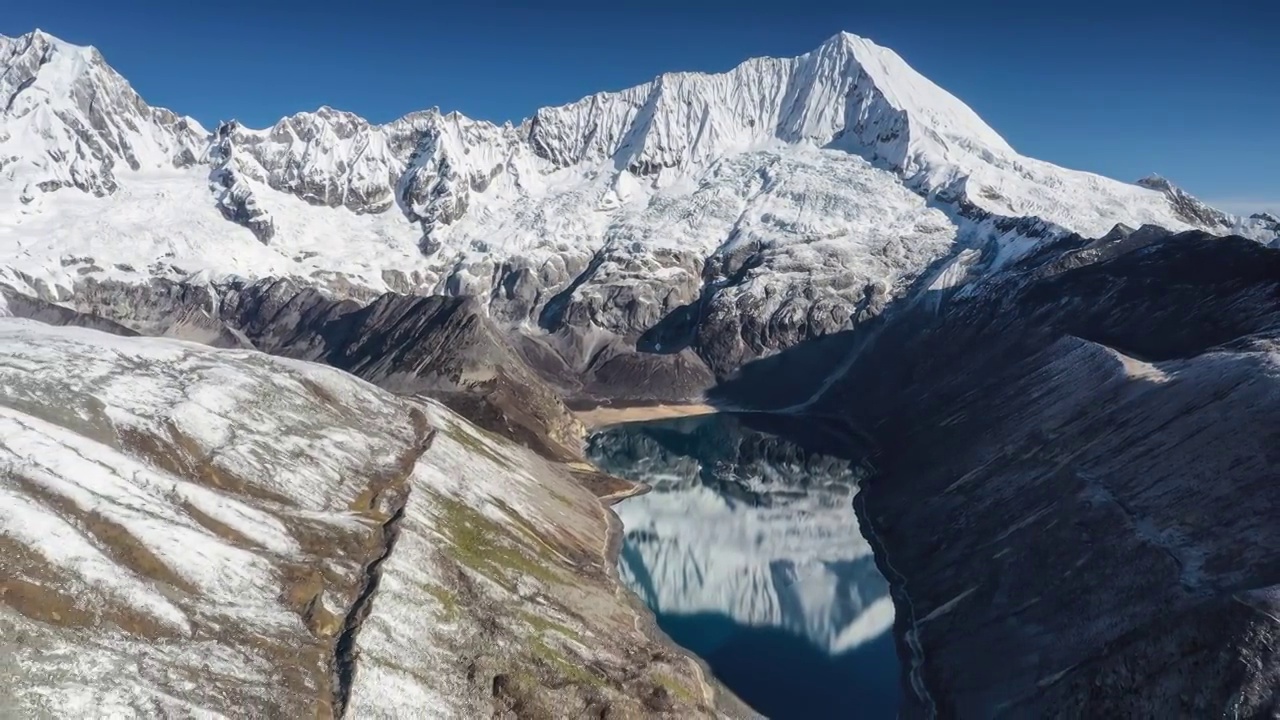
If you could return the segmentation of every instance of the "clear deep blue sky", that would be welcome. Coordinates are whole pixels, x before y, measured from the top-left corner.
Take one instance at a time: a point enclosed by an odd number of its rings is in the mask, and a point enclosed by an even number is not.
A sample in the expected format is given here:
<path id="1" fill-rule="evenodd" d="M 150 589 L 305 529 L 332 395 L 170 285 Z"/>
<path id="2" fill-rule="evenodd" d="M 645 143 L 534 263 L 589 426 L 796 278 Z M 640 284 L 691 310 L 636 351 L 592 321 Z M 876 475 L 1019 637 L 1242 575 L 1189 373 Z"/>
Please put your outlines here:
<path id="1" fill-rule="evenodd" d="M 283 115 L 328 104 L 381 122 L 431 105 L 494 121 L 519 120 L 540 106 L 563 103 L 600 90 L 620 89 L 672 70 L 722 71 L 753 55 L 800 55 L 842 29 L 895 49 L 915 68 L 965 101 L 1024 154 L 1130 181 L 1156 170 L 1200 196 L 1238 211 L 1280 204 L 1280 1 L 1254 0 L 1190 3 L 1182 0 L 864 1 L 854 0 L 602 0 L 411 2 L 407 0 L 262 0 L 163 1 L 42 0 L 1 3 L 0 34 L 16 35 L 38 27 L 77 44 L 94 44 L 149 102 L 195 117 L 207 126 L 234 117 L 251 126 L 268 126 Z"/>

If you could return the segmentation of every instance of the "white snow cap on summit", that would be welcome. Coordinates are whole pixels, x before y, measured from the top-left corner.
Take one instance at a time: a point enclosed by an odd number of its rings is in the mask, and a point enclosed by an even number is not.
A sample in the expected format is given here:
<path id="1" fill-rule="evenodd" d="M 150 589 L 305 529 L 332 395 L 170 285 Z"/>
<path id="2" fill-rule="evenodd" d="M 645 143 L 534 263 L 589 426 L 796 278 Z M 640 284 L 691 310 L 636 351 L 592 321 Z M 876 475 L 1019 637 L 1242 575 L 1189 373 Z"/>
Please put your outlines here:
<path id="1" fill-rule="evenodd" d="M 725 74 L 668 73 L 642 85 L 614 93 L 600 93 L 568 105 L 540 110 L 523 126 L 538 153 L 560 166 L 613 156 L 620 166 L 644 173 L 660 168 L 683 167 L 774 141 L 838 147 L 882 162 L 892 169 L 915 173 L 929 156 L 945 155 L 948 145 L 1013 154 L 1012 148 L 972 110 L 909 67 L 895 52 L 853 34 L 839 33 L 806 55 L 788 59 L 762 58 L 749 60 Z"/>
<path id="2" fill-rule="evenodd" d="M 127 273 L 120 265 L 162 274 L 325 276 L 382 292 L 387 273 L 412 273 L 414 290 L 444 291 L 447 277 L 475 263 L 472 280 L 447 286 L 486 295 L 494 273 L 478 264 L 589 257 L 609 247 L 645 256 L 665 247 L 709 256 L 736 243 L 757 243 L 787 257 L 788 273 L 807 265 L 853 272 L 844 282 L 897 282 L 934 257 L 938 237 L 996 243 L 1004 261 L 1068 231 L 1100 237 L 1118 223 L 1222 231 L 1230 225 L 1271 240 L 1262 222 L 1237 223 L 1223 214 L 1202 212 L 1182 195 L 1067 169 L 1020 155 L 967 105 L 915 71 L 897 53 L 856 35 L 840 33 L 798 58 L 753 58 L 724 73 L 671 72 L 641 85 L 539 110 L 517 126 L 473 120 L 455 112 L 419 111 L 381 126 L 328 106 L 290 116 L 261 131 L 230 124 L 213 137 L 194 121 L 146 104 L 94 49 L 71 45 L 39 31 L 0 43 L 0 264 L 64 287 L 79 278 L 61 258 L 94 257 L 97 275 Z M 884 252 L 891 237 L 907 245 L 889 261 L 865 259 Z M 96 205 L 75 197 L 76 189 L 103 200 Z"/>
<path id="3" fill-rule="evenodd" d="M 1013 149 L 1003 138 L 964 103 L 913 69 L 894 51 L 851 33 L 841 32 L 826 42 L 825 47 L 833 45 L 848 49 L 853 58 L 890 105 L 907 114 L 925 132 L 944 140 L 948 140 L 972 147 L 981 147 L 999 152 L 1014 153 Z"/>
<path id="4" fill-rule="evenodd" d="M 46 188 L 74 187 L 95 195 L 111 194 L 117 187 L 115 169 L 158 169 L 193 164 L 207 134 L 195 121 L 146 104 L 94 47 L 77 46 L 39 30 L 14 38 L 0 36 L 0 156 L 10 160 L 0 166 L 0 181 L 20 186 L 30 198 L 29 183 Z"/>

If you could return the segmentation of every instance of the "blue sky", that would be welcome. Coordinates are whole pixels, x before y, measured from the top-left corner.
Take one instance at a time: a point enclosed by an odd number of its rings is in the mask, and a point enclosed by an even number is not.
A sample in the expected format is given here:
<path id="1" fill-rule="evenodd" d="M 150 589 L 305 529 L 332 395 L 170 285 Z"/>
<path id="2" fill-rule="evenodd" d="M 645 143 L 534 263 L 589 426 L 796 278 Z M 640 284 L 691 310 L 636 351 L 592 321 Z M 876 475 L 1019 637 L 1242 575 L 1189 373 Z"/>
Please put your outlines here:
<path id="1" fill-rule="evenodd" d="M 446 3 L 369 0 L 360 2 L 215 0 L 203 3 L 78 0 L 43 0 L 9 5 L 0 16 L 0 34 L 16 35 L 38 27 L 77 44 L 94 44 L 149 102 L 194 116 L 207 126 L 234 117 L 252 126 L 267 126 L 283 115 L 327 104 L 381 121 L 433 105 L 483 119 L 517 121 L 543 105 L 564 103 L 599 90 L 624 88 L 671 70 L 726 70 L 749 56 L 801 54 L 843 29 L 892 47 L 917 69 L 964 100 L 1024 154 L 1130 181 L 1157 171 L 1202 197 L 1235 211 L 1280 205 L 1280 3 L 1260 0 L 1191 3 L 1180 0 L 1040 1 L 932 0 L 861 2 L 857 0 L 613 0 L 609 2 L 476 0 Z"/>

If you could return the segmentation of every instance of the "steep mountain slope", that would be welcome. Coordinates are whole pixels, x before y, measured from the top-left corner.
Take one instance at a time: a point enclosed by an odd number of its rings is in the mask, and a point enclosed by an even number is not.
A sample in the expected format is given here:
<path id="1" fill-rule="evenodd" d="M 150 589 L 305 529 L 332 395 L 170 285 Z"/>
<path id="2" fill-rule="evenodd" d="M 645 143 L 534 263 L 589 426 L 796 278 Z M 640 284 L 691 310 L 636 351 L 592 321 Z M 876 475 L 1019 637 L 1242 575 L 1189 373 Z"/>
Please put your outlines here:
<path id="1" fill-rule="evenodd" d="M 1190 225 L 1221 235 L 1240 235 L 1264 241 L 1268 237 L 1275 237 L 1274 242 L 1280 242 L 1280 219 L 1268 213 L 1260 212 L 1244 217 L 1230 215 L 1209 206 L 1159 175 L 1152 175 L 1138 180 L 1138 185 L 1162 192 L 1167 196 L 1177 216 Z"/>
<path id="2" fill-rule="evenodd" d="M 618 591 L 603 553 L 613 529 L 597 498 L 556 467 L 511 443 L 479 430 L 440 405 L 403 399 L 336 370 L 248 351 L 217 351 L 191 343 L 110 334 L 0 318 L 0 550 L 0 715 L 20 717 L 232 716 L 469 718 L 503 713 L 680 717 L 713 716 L 713 697 L 692 662 L 642 633 L 642 619 Z"/>
<path id="3" fill-rule="evenodd" d="M 465 411 L 469 419 L 482 427 L 514 439 L 548 457 L 567 461 L 580 460 L 584 429 L 561 400 L 558 392 L 541 379 L 525 362 L 471 298 L 405 296 L 388 293 L 362 307 L 354 303 L 332 301 L 317 292 L 282 281 L 234 287 L 221 298 L 219 317 L 259 349 L 277 355 L 324 362 L 389 390 L 406 395 L 429 394 Z"/>
<path id="4" fill-rule="evenodd" d="M 292 280 L 263 280 L 251 283 L 232 282 L 217 286 L 200 286 L 155 279 L 145 284 L 87 281 L 79 290 L 80 312 L 0 287 L 0 315 L 31 319 L 58 325 L 85 326 L 119 334 L 166 336 L 224 348 L 255 349 L 279 356 L 321 362 L 349 372 L 384 389 L 408 396 L 427 395 L 449 404 L 481 427 L 515 440 L 551 459 L 580 461 L 584 428 L 561 399 L 560 390 L 547 383 L 471 298 L 385 294 L 365 305 L 352 301 L 338 301 Z M 543 374 L 573 382 L 574 378 L 549 367 Z"/>
<path id="5" fill-rule="evenodd" d="M 6 186 L 0 197 L 0 211 L 13 212 L 9 202 L 31 203 L 41 194 L 69 186 L 98 197 L 114 193 L 120 185 L 116 173 L 192 167 L 204 149 L 207 133 L 193 119 L 180 117 L 167 110 L 148 106 L 119 74 L 108 66 L 98 50 L 70 45 L 38 30 L 18 38 L 0 37 L 0 169 Z"/>
<path id="6" fill-rule="evenodd" d="M 6 106 L 0 120 L 7 155 L 0 162 L 0 279 L 29 294 L 73 305 L 85 278 L 140 283 L 156 277 L 198 283 L 243 278 L 290 277 L 342 298 L 367 299 L 383 291 L 476 296 L 493 319 L 552 348 L 564 366 L 586 373 L 604 347 L 622 387 L 656 372 L 709 379 L 796 342 L 855 326 L 944 268 L 956 284 L 1006 265 L 1070 231 L 1098 237 L 1118 224 L 1245 231 L 1270 242 L 1275 228 L 1226 216 L 1161 187 L 1127 184 L 1022 157 L 965 105 L 911 69 L 899 55 L 844 32 L 801 57 L 754 59 L 722 74 L 672 73 L 627 90 L 597 94 L 562 107 L 544 108 L 519 125 L 499 126 L 431 109 L 380 126 L 332 108 L 294 115 L 260 131 L 225 122 L 212 132 L 142 102 L 95 50 L 70 46 L 39 32 L 3 41 Z M 952 261 L 963 249 L 972 251 L 962 266 Z M 681 386 L 661 397 L 698 391 Z"/>
<path id="7" fill-rule="evenodd" d="M 857 501 L 894 593 L 901 652 L 912 672 L 910 701 L 919 715 L 1003 717 L 1046 716 L 1268 716 L 1280 701 L 1280 657 L 1277 653 L 1280 531 L 1270 519 L 1280 506 L 1276 472 L 1280 414 L 1280 252 L 1242 238 L 1145 228 L 1088 243 L 1068 241 L 974 287 L 937 289 L 927 300 L 887 314 L 840 376 L 805 409 L 867 430 L 880 450 Z M 739 404 L 774 378 L 841 370 L 841 355 L 824 349 L 825 371 L 802 347 L 747 366 L 736 385 Z"/>

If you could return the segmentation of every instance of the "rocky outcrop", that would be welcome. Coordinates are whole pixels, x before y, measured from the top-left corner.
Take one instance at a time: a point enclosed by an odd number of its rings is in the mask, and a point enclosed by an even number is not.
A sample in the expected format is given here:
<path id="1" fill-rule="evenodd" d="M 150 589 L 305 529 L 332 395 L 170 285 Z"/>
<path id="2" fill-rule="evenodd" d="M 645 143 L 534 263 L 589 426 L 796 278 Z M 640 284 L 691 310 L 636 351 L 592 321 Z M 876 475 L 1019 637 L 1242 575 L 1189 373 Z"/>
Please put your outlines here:
<path id="1" fill-rule="evenodd" d="M 214 197 L 214 203 L 225 218 L 250 230 L 263 245 L 269 244 L 275 232 L 274 223 L 269 213 L 259 205 L 253 189 L 244 178 L 232 139 L 238 124 L 234 123 L 222 123 L 216 130 L 208 151 L 208 158 L 210 165 L 209 184 Z"/>
<path id="2" fill-rule="evenodd" d="M 1230 215 L 1208 205 L 1159 175 L 1151 175 L 1137 181 L 1137 185 L 1164 193 L 1178 218 L 1190 225 L 1217 234 L 1238 234 L 1247 236 L 1265 243 L 1272 238 L 1280 239 L 1280 221 L 1266 213 L 1256 213 L 1246 217 Z"/>
<path id="3" fill-rule="evenodd" d="M 1147 228 L 1031 258 L 980 287 L 938 292 L 935 297 L 887 313 L 885 323 L 843 345 L 857 352 L 850 362 L 827 356 L 828 369 L 846 370 L 804 411 L 860 425 L 877 443 L 879 473 L 866 483 L 858 503 L 897 601 L 900 652 L 910 673 L 906 692 L 914 714 L 948 716 L 1262 716 L 1280 702 L 1280 657 L 1276 652 L 1280 536 L 1270 519 L 1280 507 L 1274 480 L 1280 409 L 1280 253 L 1241 238 L 1167 233 Z M 753 383 L 814 361 L 812 356 L 784 354 L 745 370 L 735 388 L 743 398 Z"/>
<path id="4" fill-rule="evenodd" d="M 133 330 L 106 318 L 87 313 L 83 313 L 30 296 L 16 292 L 0 284 L 0 318 L 11 317 L 28 319 L 52 325 L 84 327 L 122 336 L 134 336 L 139 334 Z"/>

